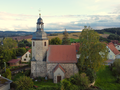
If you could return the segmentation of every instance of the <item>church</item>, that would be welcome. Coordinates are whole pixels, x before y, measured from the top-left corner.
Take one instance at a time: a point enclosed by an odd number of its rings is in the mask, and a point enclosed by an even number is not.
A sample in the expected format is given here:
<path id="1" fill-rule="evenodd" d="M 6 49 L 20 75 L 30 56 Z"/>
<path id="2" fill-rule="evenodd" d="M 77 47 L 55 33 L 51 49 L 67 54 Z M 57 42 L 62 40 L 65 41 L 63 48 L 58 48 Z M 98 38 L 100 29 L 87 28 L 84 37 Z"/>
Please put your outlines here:
<path id="1" fill-rule="evenodd" d="M 77 61 L 76 54 L 76 46 L 74 45 L 49 45 L 49 41 L 48 40 L 47 35 L 44 31 L 44 25 L 43 21 L 41 17 L 41 15 L 40 15 L 37 21 L 37 29 L 35 33 L 33 34 L 32 41 L 32 52 L 31 69 L 31 75 L 34 77 L 46 77 L 46 75 L 49 79 L 53 79 L 54 84 L 55 83 L 59 82 L 63 79 L 66 78 L 70 78 L 70 76 L 75 75 L 73 74 L 78 73 L 78 69 L 76 65 Z"/>

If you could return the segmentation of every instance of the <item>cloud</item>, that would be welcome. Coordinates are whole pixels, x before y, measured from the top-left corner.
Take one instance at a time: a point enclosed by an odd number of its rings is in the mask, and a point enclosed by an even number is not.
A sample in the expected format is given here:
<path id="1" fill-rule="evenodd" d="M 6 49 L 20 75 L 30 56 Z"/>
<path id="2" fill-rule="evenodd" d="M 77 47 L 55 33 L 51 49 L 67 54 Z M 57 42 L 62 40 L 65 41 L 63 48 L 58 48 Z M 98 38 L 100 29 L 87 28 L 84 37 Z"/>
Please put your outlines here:
<path id="1" fill-rule="evenodd" d="M 19 20 L 23 21 L 34 18 L 36 18 L 38 17 L 34 15 L 30 15 L 20 14 L 16 14 L 4 12 L 0 12 L 0 20 Z"/>
<path id="2" fill-rule="evenodd" d="M 109 14 L 107 15 L 67 15 L 51 16 L 42 16 L 43 20 L 45 24 L 45 30 L 64 30 L 65 28 L 69 30 L 79 30 L 83 29 L 85 25 L 90 26 L 94 29 L 101 29 L 111 27 L 119 27 L 120 23 L 120 15 L 113 15 Z M 0 22 L 0 25 L 3 27 L 0 27 L 0 31 L 8 30 L 23 31 L 31 31 L 35 32 L 36 30 L 36 23 L 38 16 L 32 15 L 17 14 L 13 14 L 4 12 L 0 12 L 0 20 L 3 22 Z"/>

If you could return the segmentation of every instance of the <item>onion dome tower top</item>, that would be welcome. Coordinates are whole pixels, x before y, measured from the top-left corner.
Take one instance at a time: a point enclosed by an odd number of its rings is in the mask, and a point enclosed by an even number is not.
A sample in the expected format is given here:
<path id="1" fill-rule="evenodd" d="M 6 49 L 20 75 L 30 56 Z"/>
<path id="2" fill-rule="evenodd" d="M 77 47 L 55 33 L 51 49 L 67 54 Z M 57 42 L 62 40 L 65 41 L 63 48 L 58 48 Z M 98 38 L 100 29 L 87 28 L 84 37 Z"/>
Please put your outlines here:
<path id="1" fill-rule="evenodd" d="M 33 35 L 32 40 L 47 40 L 47 38 L 48 40 L 47 35 L 44 31 L 44 25 L 43 21 L 41 17 L 41 14 L 39 14 L 39 17 L 37 21 L 37 29 L 35 33 Z"/>

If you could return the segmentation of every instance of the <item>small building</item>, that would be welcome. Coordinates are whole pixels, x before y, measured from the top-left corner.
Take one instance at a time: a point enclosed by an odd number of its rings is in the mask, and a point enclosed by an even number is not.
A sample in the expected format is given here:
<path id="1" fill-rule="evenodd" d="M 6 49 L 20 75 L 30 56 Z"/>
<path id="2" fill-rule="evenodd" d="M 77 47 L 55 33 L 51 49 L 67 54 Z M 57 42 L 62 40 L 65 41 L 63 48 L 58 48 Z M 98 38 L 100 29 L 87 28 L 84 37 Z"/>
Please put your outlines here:
<path id="1" fill-rule="evenodd" d="M 120 53 L 115 47 L 113 43 L 109 43 L 107 46 L 108 50 L 109 48 L 108 59 L 113 60 L 117 59 L 115 58 L 120 58 Z"/>
<path id="2" fill-rule="evenodd" d="M 12 81 L 0 75 L 0 90 L 9 90 L 10 88 L 10 83 L 12 83 Z"/>
<path id="3" fill-rule="evenodd" d="M 29 62 L 30 61 L 31 53 L 31 49 L 27 51 L 21 58 L 21 62 Z"/>
<path id="4" fill-rule="evenodd" d="M 10 66 L 18 66 L 20 63 L 20 59 L 13 59 L 7 62 L 7 64 L 8 62 Z"/>

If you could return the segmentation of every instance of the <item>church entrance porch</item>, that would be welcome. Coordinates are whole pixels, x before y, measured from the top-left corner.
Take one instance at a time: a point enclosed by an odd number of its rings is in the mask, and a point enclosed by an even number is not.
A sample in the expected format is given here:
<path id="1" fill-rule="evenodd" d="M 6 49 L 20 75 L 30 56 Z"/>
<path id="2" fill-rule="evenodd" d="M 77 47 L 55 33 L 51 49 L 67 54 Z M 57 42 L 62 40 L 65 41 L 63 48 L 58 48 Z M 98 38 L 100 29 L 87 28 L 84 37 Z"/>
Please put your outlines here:
<path id="1" fill-rule="evenodd" d="M 53 77 L 54 81 L 54 83 L 58 83 L 59 82 L 63 79 L 64 79 L 65 75 L 65 71 L 62 67 L 62 66 L 58 64 L 54 69 L 53 72 L 54 77 L 53 75 L 54 79 Z"/>

